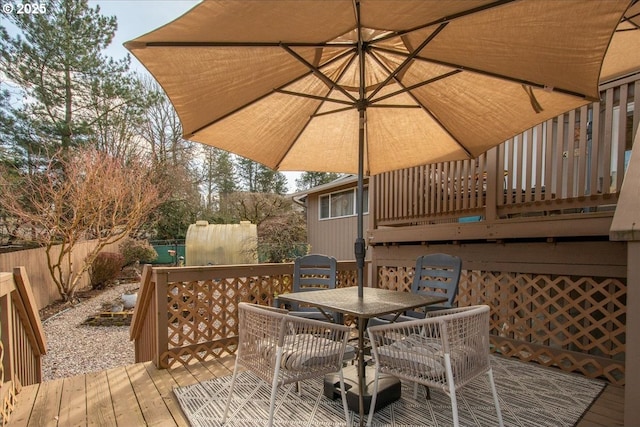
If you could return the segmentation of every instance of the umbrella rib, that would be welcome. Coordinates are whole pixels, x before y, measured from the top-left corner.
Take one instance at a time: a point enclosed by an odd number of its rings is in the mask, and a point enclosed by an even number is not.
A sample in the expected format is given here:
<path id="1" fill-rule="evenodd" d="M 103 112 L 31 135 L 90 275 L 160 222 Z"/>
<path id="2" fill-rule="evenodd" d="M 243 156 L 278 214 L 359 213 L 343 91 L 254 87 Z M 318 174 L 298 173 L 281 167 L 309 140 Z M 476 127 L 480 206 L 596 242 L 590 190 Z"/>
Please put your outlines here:
<path id="1" fill-rule="evenodd" d="M 145 47 L 281 47 L 283 43 L 279 41 L 277 42 L 226 42 L 204 41 L 166 41 L 140 42 L 132 41 L 126 43 L 125 47 L 129 49 L 133 49 Z M 343 48 L 348 47 L 353 47 L 353 43 L 347 42 L 308 43 L 298 42 L 287 43 L 287 45 L 293 47 L 314 47 L 318 48 L 337 47 Z"/>
<path id="2" fill-rule="evenodd" d="M 277 92 L 284 89 L 283 88 L 293 83 L 309 76 L 313 74 L 313 70 L 311 68 L 308 72 L 302 75 L 290 82 L 288 82 L 270 92 L 265 94 L 249 103 L 243 105 L 215 120 L 211 121 L 200 127 L 191 132 L 189 135 L 185 134 L 185 138 L 188 138 L 190 134 L 192 136 L 203 129 L 214 124 L 219 121 L 224 119 L 229 116 L 270 95 L 274 92 Z M 353 50 L 349 50 L 328 61 L 325 65 L 331 64 L 332 62 L 337 61 L 350 54 Z M 280 43 L 277 47 L 283 47 Z"/>
<path id="3" fill-rule="evenodd" d="M 275 89 L 275 93 L 276 92 L 288 95 L 303 97 L 317 100 L 325 102 L 332 102 L 340 104 L 348 105 L 353 107 L 355 103 L 347 101 L 335 99 L 321 96 L 308 94 L 280 89 Z"/>
<path id="4" fill-rule="evenodd" d="M 350 107 L 347 107 L 324 112 L 320 113 L 315 113 L 310 117 L 312 118 L 319 117 L 331 114 L 352 110 L 356 107 L 354 106 Z"/>
<path id="5" fill-rule="evenodd" d="M 289 47 L 289 45 L 282 44 L 281 47 L 289 53 L 289 54 L 309 68 L 313 74 L 321 80 L 328 86 L 334 89 L 339 91 L 354 102 L 358 101 L 340 85 L 339 85 L 328 77 L 318 68 L 303 58 Z"/>
<path id="6" fill-rule="evenodd" d="M 448 25 L 448 21 L 439 25 L 417 48 L 413 50 L 393 72 L 389 74 L 385 80 L 368 96 L 367 100 L 370 101 L 383 87 L 393 79 L 395 79 L 400 72 L 412 61 L 414 57 L 444 29 Z"/>
<path id="7" fill-rule="evenodd" d="M 368 108 L 418 108 L 424 108 L 419 105 L 413 105 L 393 104 L 379 104 L 375 105 L 368 105 Z"/>
<path id="8" fill-rule="evenodd" d="M 275 166 L 273 170 L 278 170 L 282 161 L 288 154 L 291 149 L 295 143 L 295 141 L 299 139 L 302 134 L 308 126 L 312 118 L 324 115 L 348 110 L 353 109 L 353 106 L 335 110 L 323 113 L 316 113 L 320 108 L 322 104 L 317 106 L 314 114 L 310 115 L 309 119 L 305 124 L 300 130 L 300 131 L 295 138 L 293 138 L 292 142 L 289 146 L 285 153 L 280 157 L 280 159 Z"/>
<path id="9" fill-rule="evenodd" d="M 636 18 L 640 16 L 640 12 L 636 14 L 631 16 L 627 16 L 623 17 L 622 21 L 625 22 L 634 27 L 633 29 L 621 30 L 624 31 L 633 31 L 639 29 L 640 29 L 640 26 L 633 21 Z"/>
<path id="10" fill-rule="evenodd" d="M 553 91 L 593 101 L 598 101 L 588 95 L 559 87 L 550 87 L 543 84 L 492 72 L 469 67 L 463 65 L 417 56 L 413 58 L 413 59 L 432 63 L 456 69 L 475 73 L 516 83 Z M 407 54 L 393 50 L 381 47 L 372 47 L 372 50 L 403 56 Z"/>
<path id="11" fill-rule="evenodd" d="M 414 84 L 410 86 L 402 86 L 402 89 L 396 91 L 372 100 L 370 101 L 370 105 L 374 105 L 374 104 L 386 99 L 396 96 L 402 93 L 409 92 L 420 87 L 430 84 L 449 77 L 462 72 L 461 70 L 454 70 L 449 72 L 431 79 L 423 81 L 419 83 Z"/>
<path id="12" fill-rule="evenodd" d="M 499 0 L 492 3 L 477 7 L 461 12 L 444 17 L 438 19 L 409 29 L 390 33 L 374 40 L 372 43 L 376 43 L 401 36 L 438 24 L 450 22 L 460 18 L 507 4 L 518 0 Z"/>

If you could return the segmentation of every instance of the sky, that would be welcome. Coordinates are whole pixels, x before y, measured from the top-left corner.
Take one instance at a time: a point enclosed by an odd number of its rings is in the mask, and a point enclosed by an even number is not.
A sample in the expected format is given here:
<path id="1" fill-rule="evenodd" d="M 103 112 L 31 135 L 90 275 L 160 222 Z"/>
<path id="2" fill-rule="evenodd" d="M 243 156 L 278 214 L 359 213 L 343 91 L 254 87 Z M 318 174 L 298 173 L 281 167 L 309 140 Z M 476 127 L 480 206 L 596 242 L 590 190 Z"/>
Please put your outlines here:
<path id="1" fill-rule="evenodd" d="M 151 31 L 163 25 L 172 21 L 196 5 L 200 1 L 184 0 L 89 0 L 89 6 L 94 7 L 98 4 L 103 15 L 116 16 L 118 23 L 118 29 L 112 44 L 107 50 L 107 54 L 117 57 L 122 57 L 128 52 L 122 45 L 126 42 Z M 144 70 L 141 64 L 132 56 L 132 67 L 138 70 Z"/>

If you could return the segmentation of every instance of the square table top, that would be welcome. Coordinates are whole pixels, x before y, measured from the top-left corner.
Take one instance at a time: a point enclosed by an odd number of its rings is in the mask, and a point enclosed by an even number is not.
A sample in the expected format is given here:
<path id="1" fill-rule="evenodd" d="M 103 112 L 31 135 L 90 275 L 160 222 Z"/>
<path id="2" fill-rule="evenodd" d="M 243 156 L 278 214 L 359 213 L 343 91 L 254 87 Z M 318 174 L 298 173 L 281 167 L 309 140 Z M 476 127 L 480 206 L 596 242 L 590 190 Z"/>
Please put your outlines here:
<path id="1" fill-rule="evenodd" d="M 418 307 L 445 302 L 447 297 L 435 297 L 416 294 L 409 292 L 367 287 L 363 288 L 363 299 L 358 298 L 358 287 L 351 287 L 280 294 L 277 298 L 282 301 L 288 301 L 307 304 L 322 308 L 356 316 L 362 318 L 370 318 L 385 314 L 396 313 Z"/>

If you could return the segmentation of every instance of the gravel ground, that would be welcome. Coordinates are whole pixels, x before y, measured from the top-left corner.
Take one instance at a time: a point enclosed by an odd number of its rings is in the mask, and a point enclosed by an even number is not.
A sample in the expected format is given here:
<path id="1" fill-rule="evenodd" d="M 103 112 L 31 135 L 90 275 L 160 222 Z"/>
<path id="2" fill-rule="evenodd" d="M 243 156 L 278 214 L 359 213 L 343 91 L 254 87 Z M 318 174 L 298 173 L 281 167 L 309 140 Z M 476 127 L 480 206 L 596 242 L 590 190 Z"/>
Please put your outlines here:
<path id="1" fill-rule="evenodd" d="M 42 322 L 47 343 L 47 353 L 43 357 L 42 362 L 43 380 L 45 381 L 97 371 L 105 370 L 113 367 L 129 365 L 134 363 L 134 350 L 133 343 L 129 339 L 129 326 L 88 326 L 82 324 L 85 320 L 101 311 L 102 303 L 114 301 L 126 290 L 139 285 L 129 283 L 115 286 L 106 290 L 100 294 L 54 315 Z"/>

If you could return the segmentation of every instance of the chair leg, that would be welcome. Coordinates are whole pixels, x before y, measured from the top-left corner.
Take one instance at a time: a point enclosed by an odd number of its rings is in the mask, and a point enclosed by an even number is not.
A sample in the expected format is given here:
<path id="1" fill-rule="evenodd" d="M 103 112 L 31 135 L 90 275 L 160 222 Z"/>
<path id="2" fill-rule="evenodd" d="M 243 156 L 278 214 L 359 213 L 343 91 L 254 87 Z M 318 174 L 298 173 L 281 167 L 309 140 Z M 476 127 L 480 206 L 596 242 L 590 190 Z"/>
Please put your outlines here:
<path id="1" fill-rule="evenodd" d="M 270 406 L 268 423 L 268 427 L 272 427 L 273 423 L 273 419 L 275 410 L 275 403 L 277 392 L 278 384 L 279 372 L 282 356 L 282 347 L 278 347 L 277 353 L 276 357 L 275 370 L 272 382 L 271 396 L 270 401 Z"/>
<path id="2" fill-rule="evenodd" d="M 453 375 L 450 354 L 444 354 L 445 363 L 446 377 L 448 385 L 449 390 L 449 395 L 451 402 L 452 407 L 453 427 L 459 427 L 459 421 L 456 395 L 455 386 L 453 379 Z"/>
<path id="3" fill-rule="evenodd" d="M 458 414 L 457 401 L 455 389 L 453 386 L 450 386 L 449 393 L 450 391 L 450 398 L 452 406 L 453 424 L 454 427 L 459 427 L 459 419 Z"/>
<path id="4" fill-rule="evenodd" d="M 223 416 L 221 421 L 223 425 L 226 421 L 227 416 L 230 405 L 230 403 L 232 396 L 238 372 L 238 364 L 236 363 L 234 367 L 234 371 L 233 373 L 229 391 L 223 415 Z"/>
<path id="5" fill-rule="evenodd" d="M 367 421 L 367 427 L 370 427 L 372 422 L 373 417 L 375 410 L 376 401 L 378 389 L 379 371 L 378 367 L 376 365 L 374 380 L 374 386 L 371 399 L 370 408 Z"/>
<path id="6" fill-rule="evenodd" d="M 492 368 L 490 368 L 487 372 L 492 393 L 497 414 L 498 421 L 499 427 L 503 427 L 503 421 L 500 406 L 496 388 L 494 378 L 492 372 Z"/>
<path id="7" fill-rule="evenodd" d="M 349 411 L 347 402 L 346 393 L 344 382 L 344 378 L 343 371 L 341 368 L 339 372 L 340 385 L 340 389 L 342 398 L 342 402 L 345 415 L 346 425 L 348 427 L 351 425 L 349 417 Z"/>

